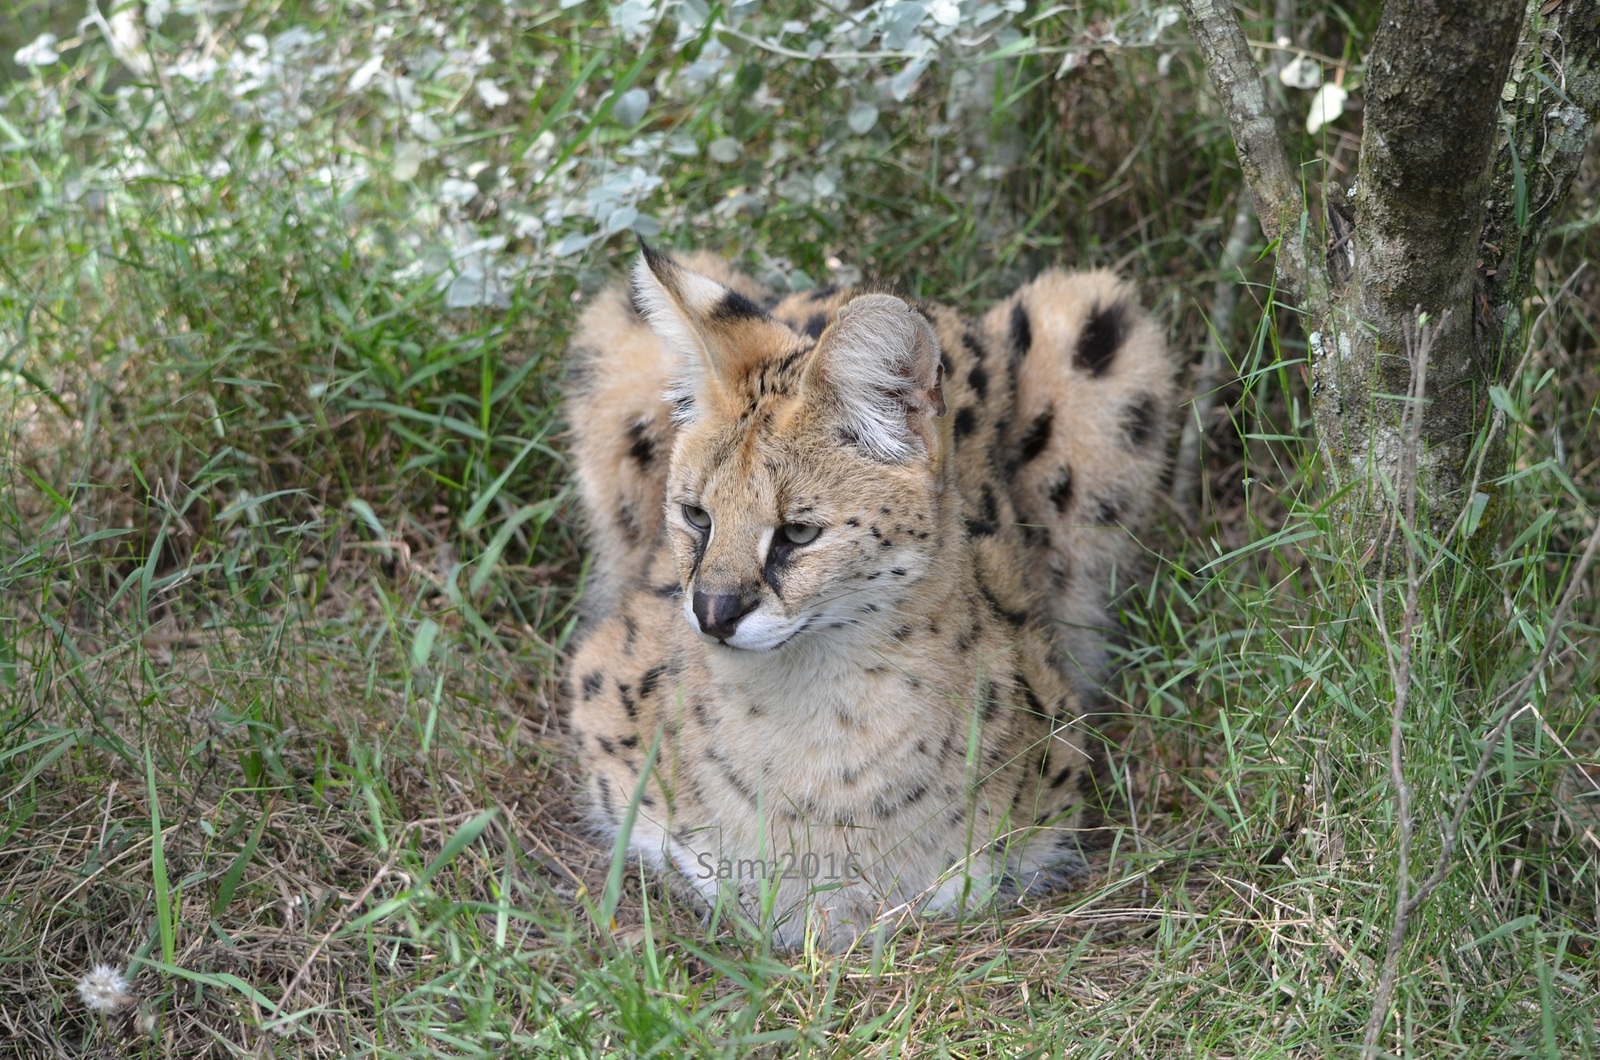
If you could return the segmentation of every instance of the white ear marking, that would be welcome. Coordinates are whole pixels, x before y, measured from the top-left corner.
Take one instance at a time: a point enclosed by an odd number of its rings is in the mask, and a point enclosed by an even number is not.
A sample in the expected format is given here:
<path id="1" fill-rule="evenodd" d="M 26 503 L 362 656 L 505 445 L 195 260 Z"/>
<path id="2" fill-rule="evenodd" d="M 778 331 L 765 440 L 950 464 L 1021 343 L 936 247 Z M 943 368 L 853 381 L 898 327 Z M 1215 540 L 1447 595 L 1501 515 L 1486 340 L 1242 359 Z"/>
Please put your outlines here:
<path id="1" fill-rule="evenodd" d="M 711 382 L 711 357 L 703 339 L 687 314 L 705 312 L 718 303 L 724 292 L 721 284 L 683 269 L 669 258 L 648 251 L 640 256 L 631 273 L 636 303 L 659 340 L 668 366 L 668 383 L 663 397 L 671 407 L 673 421 L 681 426 L 696 418 L 697 397 Z"/>

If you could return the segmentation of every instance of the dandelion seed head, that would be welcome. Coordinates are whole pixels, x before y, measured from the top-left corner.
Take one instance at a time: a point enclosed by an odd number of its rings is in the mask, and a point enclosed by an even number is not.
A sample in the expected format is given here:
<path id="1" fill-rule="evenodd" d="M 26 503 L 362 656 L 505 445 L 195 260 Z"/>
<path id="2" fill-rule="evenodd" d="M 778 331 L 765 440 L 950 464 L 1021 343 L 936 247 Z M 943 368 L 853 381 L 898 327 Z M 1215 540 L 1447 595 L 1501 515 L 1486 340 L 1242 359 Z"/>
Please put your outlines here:
<path id="1" fill-rule="evenodd" d="M 108 964 L 97 964 L 77 983 L 77 990 L 85 1005 L 92 1010 L 109 1015 L 118 1012 L 132 1002 L 128 981 L 116 967 Z"/>

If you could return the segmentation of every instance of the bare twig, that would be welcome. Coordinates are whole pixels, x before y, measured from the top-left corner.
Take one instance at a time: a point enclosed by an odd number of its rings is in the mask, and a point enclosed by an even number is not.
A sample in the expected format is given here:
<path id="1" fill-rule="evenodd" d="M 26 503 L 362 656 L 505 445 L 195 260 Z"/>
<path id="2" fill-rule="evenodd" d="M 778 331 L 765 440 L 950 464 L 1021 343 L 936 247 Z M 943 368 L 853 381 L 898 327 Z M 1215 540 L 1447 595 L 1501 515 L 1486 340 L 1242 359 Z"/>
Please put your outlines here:
<path id="1" fill-rule="evenodd" d="M 1300 220 L 1305 208 L 1300 183 L 1267 104 L 1264 81 L 1250 51 L 1248 40 L 1228 0 L 1184 0 L 1185 10 L 1215 90 L 1229 122 L 1240 163 L 1267 240 L 1279 242 L 1280 282 L 1292 300 L 1299 301 L 1323 291 L 1320 263 L 1308 251 Z"/>
<path id="2" fill-rule="evenodd" d="M 1415 825 L 1403 763 L 1403 728 L 1412 680 L 1412 650 L 1420 585 L 1438 569 L 1437 560 L 1419 577 L 1416 567 L 1416 463 L 1421 447 L 1422 402 L 1425 396 L 1426 364 L 1432 342 L 1444 325 L 1443 319 L 1431 330 L 1420 325 L 1407 335 L 1407 348 L 1412 360 L 1412 383 L 1402 423 L 1406 433 L 1397 501 L 1399 527 L 1407 537 L 1407 588 L 1398 651 L 1387 651 L 1394 689 L 1390 738 L 1390 774 L 1396 795 L 1397 837 L 1397 874 L 1395 914 L 1364 1040 L 1364 1055 L 1374 1054 L 1398 983 L 1399 962 L 1411 920 L 1448 875 L 1466 815 L 1503 739 L 1516 718 L 1533 708 L 1524 702 L 1554 655 L 1570 610 L 1600 549 L 1600 519 L 1591 534 L 1550 621 L 1540 653 L 1524 676 L 1494 702 L 1506 705 L 1500 719 L 1488 736 L 1473 773 L 1457 797 L 1430 874 L 1412 890 L 1410 883 L 1410 857 Z M 1387 643 L 1387 627 L 1379 591 L 1379 625 Z M 1463 524 L 1459 517 L 1450 536 Z M 1391 528 L 1388 541 L 1393 542 L 1395 528 Z M 1387 542 L 1383 567 L 1387 569 Z"/>
<path id="3" fill-rule="evenodd" d="M 1400 421 L 1404 438 L 1395 501 L 1398 526 L 1391 525 L 1379 571 L 1388 571 L 1388 554 L 1398 528 L 1405 538 L 1407 581 L 1397 654 L 1389 642 L 1383 603 L 1385 590 L 1381 582 L 1378 589 L 1379 631 L 1384 637 L 1393 690 L 1390 735 L 1390 779 L 1396 792 L 1397 854 L 1396 912 L 1366 1034 L 1365 1049 L 1374 1048 L 1397 983 L 1399 960 L 1410 921 L 1409 876 L 1414 824 L 1411 808 L 1411 790 L 1404 774 L 1403 730 L 1412 682 L 1412 659 L 1421 581 L 1417 567 L 1416 515 L 1417 465 L 1423 442 L 1421 436 L 1428 360 L 1433 342 L 1443 329 L 1443 319 L 1430 327 L 1419 306 L 1413 325 L 1406 330 L 1406 345 L 1410 368 L 1410 387 Z"/>
<path id="4" fill-rule="evenodd" d="M 1242 279 L 1240 268 L 1255 227 L 1255 217 L 1249 197 L 1240 195 L 1232 227 L 1224 247 L 1212 293 L 1210 326 L 1196 381 L 1192 413 L 1185 421 L 1175 465 L 1173 496 L 1181 511 L 1193 516 L 1199 507 L 1200 470 L 1204 455 L 1203 435 L 1211 425 L 1219 388 L 1223 385 L 1225 341 L 1230 332 Z"/>

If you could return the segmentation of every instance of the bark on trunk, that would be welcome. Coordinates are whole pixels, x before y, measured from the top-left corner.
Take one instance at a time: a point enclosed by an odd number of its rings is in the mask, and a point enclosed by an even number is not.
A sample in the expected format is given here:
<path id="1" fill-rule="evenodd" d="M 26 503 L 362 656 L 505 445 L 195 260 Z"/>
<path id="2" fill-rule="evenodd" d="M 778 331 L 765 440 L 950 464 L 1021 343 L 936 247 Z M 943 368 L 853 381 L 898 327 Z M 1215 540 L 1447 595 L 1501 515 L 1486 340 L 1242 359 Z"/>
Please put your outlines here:
<path id="1" fill-rule="evenodd" d="M 1499 133 L 1482 244 L 1482 280 L 1478 311 L 1500 334 L 1515 335 L 1522 324 L 1518 310 L 1534 273 L 1534 260 L 1579 168 L 1600 112 L 1600 0 L 1563 0 L 1546 13 L 1531 7 L 1501 98 L 1504 118 Z"/>
<path id="2" fill-rule="evenodd" d="M 1419 309 L 1444 325 L 1433 343 L 1418 476 L 1430 524 L 1443 530 L 1468 504 L 1469 462 L 1489 385 L 1501 380 L 1503 343 L 1516 335 L 1538 245 L 1564 200 L 1600 111 L 1600 0 L 1386 0 L 1367 61 L 1363 139 L 1353 203 L 1329 202 L 1327 220 L 1308 211 L 1281 141 L 1265 109 L 1259 74 L 1229 0 L 1184 0 L 1196 38 L 1224 108 L 1267 235 L 1278 240 L 1279 285 L 1303 303 L 1314 379 L 1313 413 L 1331 486 L 1344 492 L 1337 508 L 1359 543 L 1376 543 L 1399 468 L 1402 406 L 1408 388 L 1405 337 Z M 1490 478 L 1500 469 L 1493 452 L 1482 464 Z M 1353 205 L 1353 230 L 1346 234 L 1345 206 Z"/>
<path id="3" fill-rule="evenodd" d="M 1473 315 L 1479 224 L 1488 190 L 1497 119 L 1497 101 L 1517 44 L 1524 0 L 1413 0 L 1386 4 L 1367 64 L 1363 135 L 1355 197 L 1354 273 L 1347 290 L 1336 290 L 1311 353 L 1314 377 L 1320 387 L 1312 409 L 1327 467 L 1347 495 L 1342 509 L 1361 538 L 1399 476 L 1401 404 L 1410 377 L 1403 339 L 1419 310 L 1441 324 L 1433 345 L 1417 478 L 1431 522 L 1449 524 L 1461 507 L 1467 459 L 1478 426 L 1480 402 L 1487 394 Z"/>

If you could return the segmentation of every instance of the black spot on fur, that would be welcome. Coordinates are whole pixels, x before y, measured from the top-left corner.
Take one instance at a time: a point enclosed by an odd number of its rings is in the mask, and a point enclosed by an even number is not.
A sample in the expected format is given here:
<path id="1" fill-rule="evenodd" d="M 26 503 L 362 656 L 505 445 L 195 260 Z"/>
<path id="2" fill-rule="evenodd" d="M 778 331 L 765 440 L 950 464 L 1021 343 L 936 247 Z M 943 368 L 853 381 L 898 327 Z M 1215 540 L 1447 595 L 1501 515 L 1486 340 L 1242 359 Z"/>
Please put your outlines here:
<path id="1" fill-rule="evenodd" d="M 604 776 L 597 776 L 596 780 L 602 806 L 607 813 L 615 817 L 615 811 L 611 788 L 608 779 Z"/>
<path id="2" fill-rule="evenodd" d="M 663 665 L 658 665 L 646 671 L 640 678 L 638 688 L 640 700 L 647 698 L 653 693 L 660 678 L 666 671 L 667 667 Z"/>
<path id="3" fill-rule="evenodd" d="M 620 499 L 617 508 L 617 521 L 628 541 L 636 543 L 640 540 L 641 531 L 632 502 L 626 499 Z"/>
<path id="4" fill-rule="evenodd" d="M 616 751 L 614 745 L 610 740 L 603 737 L 597 737 L 597 742 L 602 751 L 609 755 L 615 755 Z"/>
<path id="5" fill-rule="evenodd" d="M 969 436 L 975 429 L 976 425 L 974 411 L 970 408 L 961 408 L 957 413 L 954 420 L 953 428 L 955 437 L 962 438 Z"/>
<path id="6" fill-rule="evenodd" d="M 1022 611 L 1007 610 L 994 595 L 989 587 L 980 583 L 979 588 L 981 594 L 990 605 L 994 612 L 1005 619 L 1008 623 L 1015 627 L 1020 627 L 1026 622 L 1027 614 Z"/>
<path id="7" fill-rule="evenodd" d="M 919 783 L 904 793 L 896 796 L 881 792 L 874 800 L 873 811 L 878 817 L 890 817 L 913 805 L 922 799 L 928 792 L 927 785 Z"/>
<path id="8" fill-rule="evenodd" d="M 1094 305 L 1079 337 L 1074 358 L 1076 367 L 1095 376 L 1103 375 L 1109 368 L 1126 338 L 1128 329 L 1127 306 L 1118 300 L 1108 306 Z"/>
<path id="9" fill-rule="evenodd" d="M 1026 463 L 1036 458 L 1044 449 L 1050 440 L 1053 421 L 1053 409 L 1047 409 L 1036 417 L 1028 427 L 1019 442 L 1018 451 L 1019 463 Z"/>
<path id="10" fill-rule="evenodd" d="M 1064 513 L 1072 500 L 1073 492 L 1073 478 L 1070 468 L 1061 466 L 1049 487 L 1048 494 L 1050 502 L 1058 513 Z"/>
<path id="11" fill-rule="evenodd" d="M 991 722 L 998 716 L 1000 707 L 998 690 L 992 682 L 984 682 L 982 715 L 984 722 Z"/>
<path id="12" fill-rule="evenodd" d="M 623 614 L 622 619 L 625 632 L 624 641 L 622 647 L 624 654 L 631 655 L 634 651 L 639 630 L 637 623 L 630 615 Z"/>
<path id="13" fill-rule="evenodd" d="M 715 751 L 707 751 L 707 758 L 720 767 L 723 778 L 734 790 L 753 806 L 756 804 L 756 795 L 745 780 L 741 777 L 721 755 Z"/>
<path id="14" fill-rule="evenodd" d="M 646 421 L 638 421 L 630 425 L 628 432 L 631 442 L 629 454 L 640 466 L 644 470 L 648 470 L 654 462 L 657 450 L 656 441 L 647 435 L 650 424 Z"/>
<path id="15" fill-rule="evenodd" d="M 998 524 L 998 509 L 996 497 L 991 487 L 986 483 L 981 489 L 981 517 L 990 524 Z"/>
<path id="16" fill-rule="evenodd" d="M 1140 448 L 1149 442 L 1154 432 L 1155 410 L 1155 398 L 1149 394 L 1143 394 L 1129 405 L 1124 412 L 1124 433 L 1130 444 Z"/>
<path id="17" fill-rule="evenodd" d="M 963 333 L 963 344 L 975 360 L 981 362 L 985 357 L 986 351 L 978 335 L 973 331 L 969 329 Z"/>
<path id="18" fill-rule="evenodd" d="M 968 537 L 991 536 L 997 531 L 993 523 L 977 519 L 966 519 L 966 525 Z"/>
<path id="19" fill-rule="evenodd" d="M 1014 673 L 1014 681 L 1022 692 L 1029 710 L 1039 717 L 1046 717 L 1046 710 L 1031 685 L 1022 673 Z"/>
<path id="20" fill-rule="evenodd" d="M 911 626 L 907 625 L 901 625 L 892 632 L 893 639 L 902 641 L 909 637 L 913 631 Z"/>
<path id="21" fill-rule="evenodd" d="M 784 542 L 781 534 L 775 534 L 763 567 L 763 579 L 777 597 L 781 599 L 783 595 L 783 578 L 795 555 L 797 548 Z"/>
<path id="22" fill-rule="evenodd" d="M 792 351 L 784 356 L 776 365 L 776 372 L 782 375 L 786 375 L 792 371 L 795 365 L 804 353 L 805 349 L 798 349 Z"/>
<path id="23" fill-rule="evenodd" d="M 968 382 L 980 401 L 986 398 L 988 390 L 988 374 L 982 365 L 975 365 L 968 374 Z"/>
<path id="24" fill-rule="evenodd" d="M 597 670 L 586 675 L 582 679 L 582 689 L 584 701 L 589 701 L 603 689 L 604 677 L 602 672 Z"/>
<path id="25" fill-rule="evenodd" d="M 1026 309 L 1020 300 L 1013 307 L 1010 318 L 1010 337 L 1013 358 L 1021 359 L 1032 347 L 1032 335 L 1031 322 Z"/>
<path id="26" fill-rule="evenodd" d="M 637 718 L 637 706 L 631 694 L 631 685 L 618 682 L 617 687 L 620 701 L 628 717 L 632 719 Z"/>
<path id="27" fill-rule="evenodd" d="M 1096 521 L 1101 525 L 1113 525 L 1119 521 L 1120 515 L 1116 500 L 1109 498 L 1097 500 Z"/>
<path id="28" fill-rule="evenodd" d="M 766 319 L 766 313 L 751 300 L 735 291 L 729 290 L 710 312 L 709 317 L 713 322 L 727 323 L 739 320 Z"/>
<path id="29" fill-rule="evenodd" d="M 620 738 L 618 742 L 621 746 L 628 749 L 632 749 L 637 747 L 639 742 L 639 737 L 636 735 L 631 735 Z"/>
<path id="30" fill-rule="evenodd" d="M 1074 765 L 1069 763 L 1060 770 L 1050 781 L 1050 788 L 1055 789 L 1061 787 L 1071 776 L 1074 771 Z"/>

